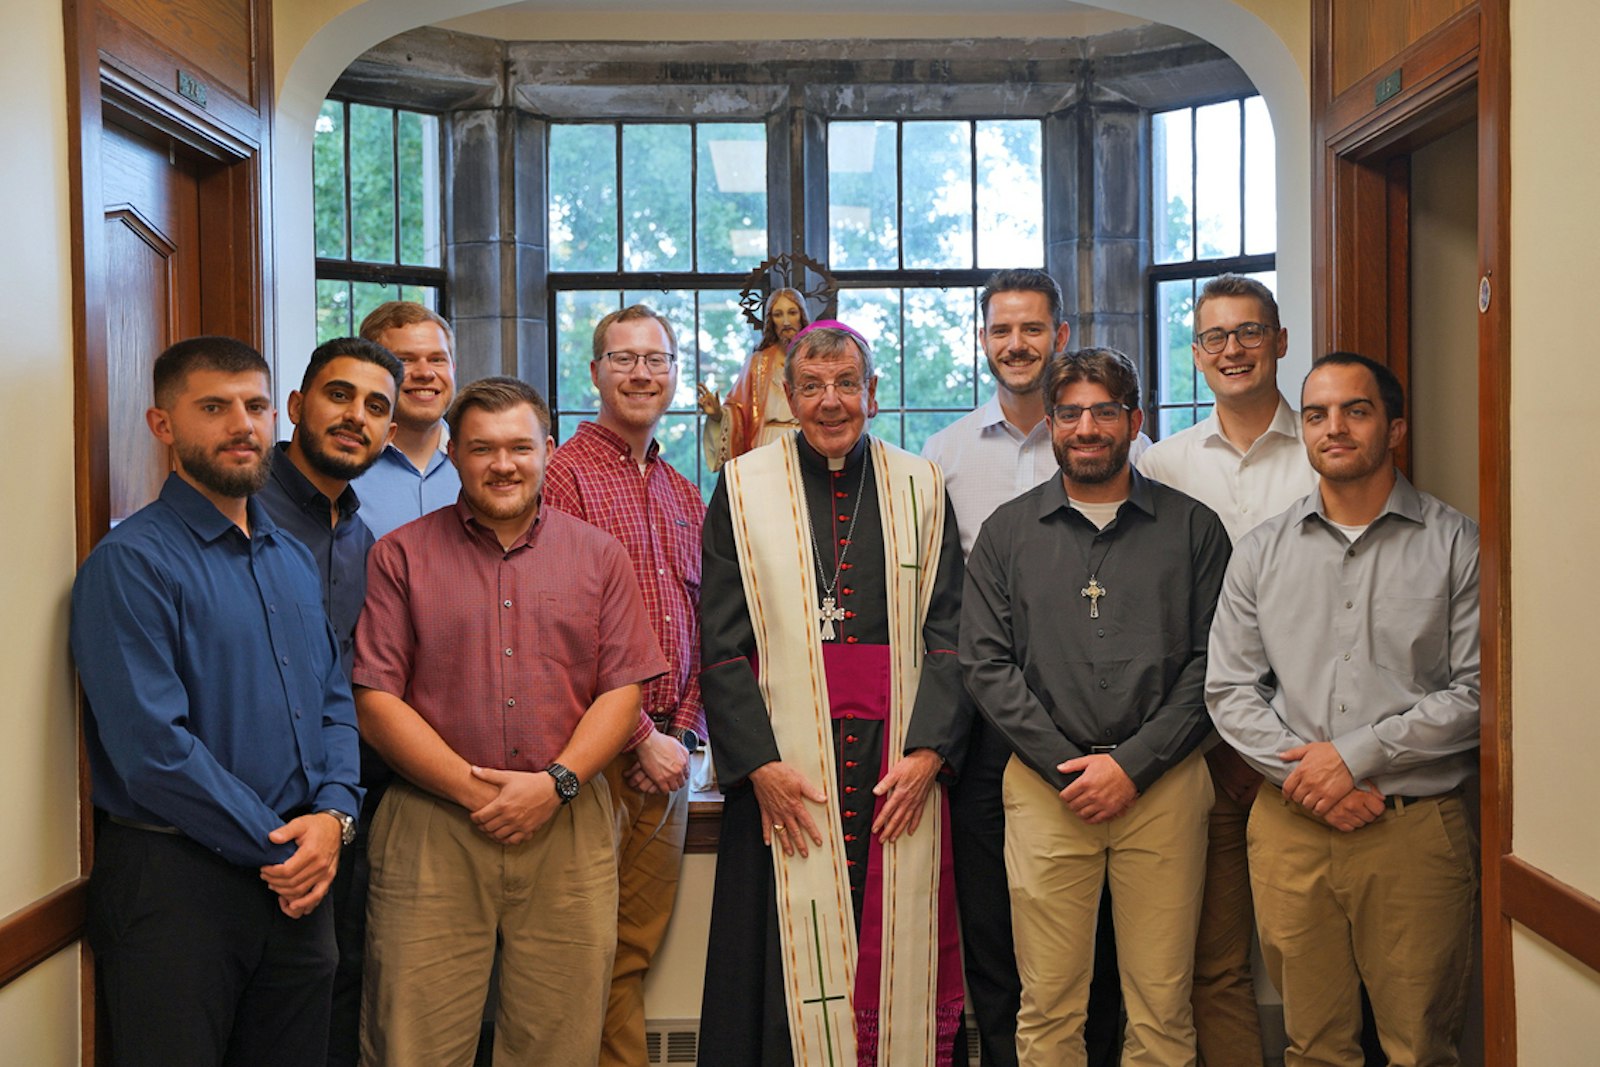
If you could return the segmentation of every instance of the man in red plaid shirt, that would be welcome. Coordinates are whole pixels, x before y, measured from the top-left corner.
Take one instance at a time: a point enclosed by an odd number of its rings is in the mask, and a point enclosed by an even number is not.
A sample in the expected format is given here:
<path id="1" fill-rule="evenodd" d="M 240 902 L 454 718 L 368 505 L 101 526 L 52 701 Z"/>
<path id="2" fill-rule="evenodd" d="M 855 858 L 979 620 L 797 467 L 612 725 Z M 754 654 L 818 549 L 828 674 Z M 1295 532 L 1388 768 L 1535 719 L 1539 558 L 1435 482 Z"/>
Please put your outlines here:
<path id="1" fill-rule="evenodd" d="M 697 489 L 662 457 L 655 432 L 679 382 L 675 335 L 669 323 L 647 306 L 637 305 L 604 316 L 594 331 L 591 376 L 599 396 L 598 419 L 584 422 L 550 459 L 545 484 L 545 501 L 610 533 L 622 544 L 632 561 L 650 621 L 670 665 L 670 671 L 644 685 L 641 713 L 626 748 L 606 769 L 618 835 L 619 895 L 617 945 L 600 1058 L 601 1067 L 633 1067 L 646 1061 L 643 980 L 666 929 L 675 898 L 686 832 L 688 761 L 706 734 L 698 681 L 700 549 L 704 507 Z"/>

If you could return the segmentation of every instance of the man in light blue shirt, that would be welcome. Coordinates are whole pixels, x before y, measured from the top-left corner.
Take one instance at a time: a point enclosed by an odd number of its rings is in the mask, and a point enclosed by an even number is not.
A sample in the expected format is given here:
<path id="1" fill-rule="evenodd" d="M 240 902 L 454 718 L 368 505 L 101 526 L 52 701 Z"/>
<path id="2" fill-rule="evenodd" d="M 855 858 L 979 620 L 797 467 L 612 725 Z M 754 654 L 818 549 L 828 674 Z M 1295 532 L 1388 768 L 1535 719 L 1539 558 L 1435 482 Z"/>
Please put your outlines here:
<path id="1" fill-rule="evenodd" d="M 398 358 L 406 371 L 396 402 L 395 436 L 368 471 L 352 483 L 362 503 L 361 517 L 378 539 L 400 526 L 456 501 L 460 488 L 459 476 L 445 454 L 444 415 L 453 399 L 455 366 L 452 329 L 442 317 L 419 303 L 391 300 L 374 309 L 362 322 L 359 336 L 384 346 Z"/>

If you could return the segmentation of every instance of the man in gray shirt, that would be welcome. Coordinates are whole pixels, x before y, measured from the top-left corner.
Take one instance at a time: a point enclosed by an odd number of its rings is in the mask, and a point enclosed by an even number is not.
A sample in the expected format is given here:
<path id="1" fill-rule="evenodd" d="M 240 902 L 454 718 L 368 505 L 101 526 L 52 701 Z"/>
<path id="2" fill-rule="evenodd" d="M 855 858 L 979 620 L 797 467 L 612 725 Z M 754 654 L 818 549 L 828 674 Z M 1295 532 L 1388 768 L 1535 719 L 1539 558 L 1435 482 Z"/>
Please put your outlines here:
<path id="1" fill-rule="evenodd" d="M 1361 1064 L 1358 983 L 1368 986 L 1386 1059 L 1395 1063 L 1455 1063 L 1461 1031 L 1475 915 L 1476 841 L 1460 791 L 1476 767 L 1480 683 L 1478 533 L 1473 521 L 1412 486 L 1392 465 L 1405 432 L 1403 388 L 1389 369 L 1357 355 L 1335 352 L 1316 361 L 1302 388 L 1302 427 L 1309 459 L 1321 477 L 1320 489 L 1243 537 L 1229 569 L 1211 637 L 1206 703 L 1222 737 L 1267 777 L 1248 824 L 1251 876 L 1264 958 L 1285 1003 L 1289 1064 Z"/>
<path id="2" fill-rule="evenodd" d="M 1050 359 L 1042 385 L 1060 475 L 997 509 L 981 529 L 967 563 L 959 652 L 969 691 L 1014 753 L 1004 773 L 1005 857 L 1022 994 L 1016 1034 L 1019 1063 L 1083 1065 L 1083 1028 L 1098 903 L 1108 877 L 1128 1022 L 1122 1062 L 1129 1067 L 1195 1063 L 1190 991 L 1213 789 L 1197 747 L 1210 732 L 1202 700 L 1208 633 L 1231 544 L 1220 520 L 1205 506 L 1132 470 L 1128 450 L 1141 425 L 1137 373 L 1124 355 L 1108 349 L 1091 349 Z"/>

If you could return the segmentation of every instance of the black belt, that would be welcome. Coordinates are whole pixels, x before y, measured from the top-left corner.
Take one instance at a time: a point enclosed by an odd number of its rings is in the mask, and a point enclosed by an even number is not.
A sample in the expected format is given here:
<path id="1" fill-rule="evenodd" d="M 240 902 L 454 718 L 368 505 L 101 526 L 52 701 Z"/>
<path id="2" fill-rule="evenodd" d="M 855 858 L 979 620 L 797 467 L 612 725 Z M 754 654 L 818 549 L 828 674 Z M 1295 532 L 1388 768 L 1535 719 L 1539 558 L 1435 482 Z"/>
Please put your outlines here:
<path id="1" fill-rule="evenodd" d="M 148 823 L 108 813 L 106 814 L 110 822 L 128 828 L 180 837 L 187 837 L 183 831 L 173 826 Z M 302 805 L 290 810 L 281 817 L 285 823 L 299 816 L 312 813 L 313 809 L 310 805 Z"/>
<path id="2" fill-rule="evenodd" d="M 130 819 L 112 814 L 108 814 L 109 821 L 117 825 L 128 828 L 180 837 L 186 836 L 182 831 L 172 826 L 152 824 Z"/>

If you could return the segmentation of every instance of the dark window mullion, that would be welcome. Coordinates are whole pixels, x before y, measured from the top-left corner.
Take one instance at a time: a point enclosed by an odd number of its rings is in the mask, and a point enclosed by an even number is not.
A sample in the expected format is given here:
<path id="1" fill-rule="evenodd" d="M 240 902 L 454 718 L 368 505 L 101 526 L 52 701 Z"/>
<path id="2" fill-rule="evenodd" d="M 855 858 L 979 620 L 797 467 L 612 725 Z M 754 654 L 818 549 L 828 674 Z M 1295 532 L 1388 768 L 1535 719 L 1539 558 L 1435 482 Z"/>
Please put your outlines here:
<path id="1" fill-rule="evenodd" d="M 352 164 L 350 102 L 341 100 L 342 118 L 344 227 L 345 231 L 344 250 L 344 260 L 354 260 L 353 237 L 353 200 L 351 174 Z"/>
<path id="2" fill-rule="evenodd" d="M 624 192 L 623 123 L 613 123 L 615 134 L 615 175 L 616 205 L 616 272 L 622 273 L 625 260 Z"/>
<path id="3" fill-rule="evenodd" d="M 904 222 L 903 134 L 905 124 L 898 120 L 894 122 L 895 140 L 896 198 L 895 212 L 896 220 L 896 256 L 898 269 L 905 270 L 905 257 L 904 252 L 906 241 Z"/>
<path id="4" fill-rule="evenodd" d="M 969 177 L 971 220 L 971 264 L 973 268 L 979 267 L 978 246 L 979 248 L 978 203 L 979 192 L 978 179 L 976 133 L 976 120 L 969 120 Z"/>
<path id="5" fill-rule="evenodd" d="M 399 109 L 389 109 L 391 124 L 391 181 L 393 248 L 393 262 L 397 265 L 403 262 L 402 253 L 401 193 L 399 130 Z"/>
<path id="6" fill-rule="evenodd" d="M 699 266 L 699 247 L 698 217 L 699 199 L 698 166 L 699 161 L 698 154 L 700 123 L 690 123 L 691 141 L 690 179 L 691 209 L 689 241 L 691 246 L 691 269 L 697 271 Z"/>
<path id="7" fill-rule="evenodd" d="M 1246 237 L 1246 158 L 1247 152 L 1245 118 L 1245 98 L 1240 98 L 1237 103 L 1239 140 L 1238 177 L 1238 201 L 1239 205 L 1238 246 L 1241 256 L 1247 252 Z"/>

